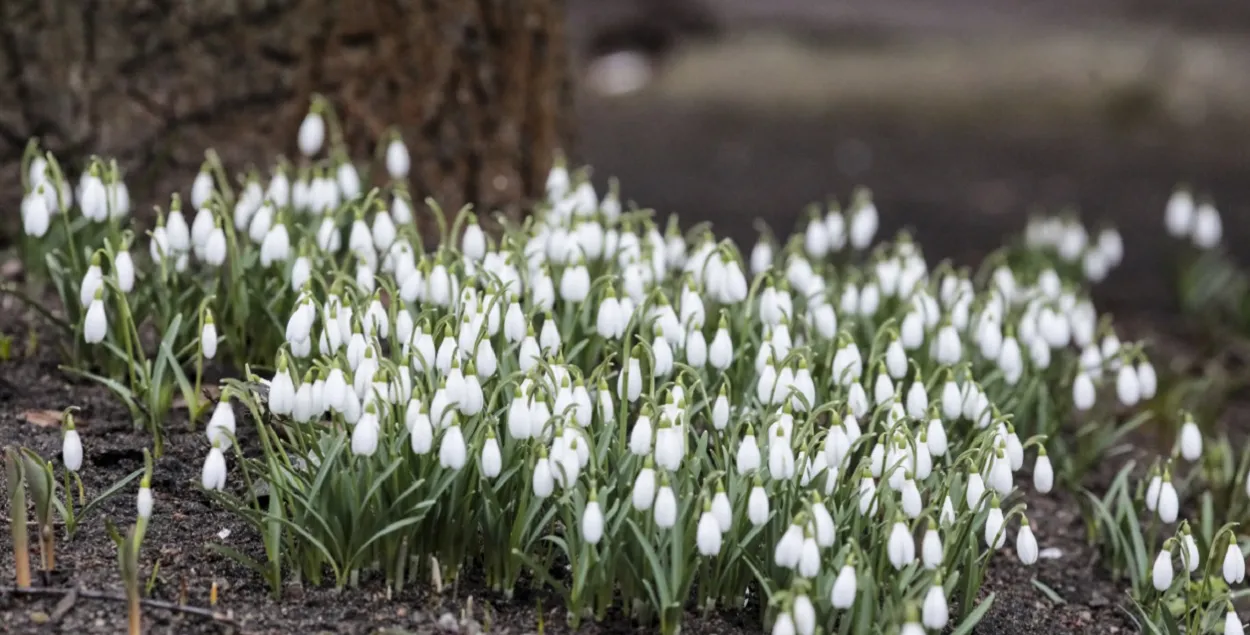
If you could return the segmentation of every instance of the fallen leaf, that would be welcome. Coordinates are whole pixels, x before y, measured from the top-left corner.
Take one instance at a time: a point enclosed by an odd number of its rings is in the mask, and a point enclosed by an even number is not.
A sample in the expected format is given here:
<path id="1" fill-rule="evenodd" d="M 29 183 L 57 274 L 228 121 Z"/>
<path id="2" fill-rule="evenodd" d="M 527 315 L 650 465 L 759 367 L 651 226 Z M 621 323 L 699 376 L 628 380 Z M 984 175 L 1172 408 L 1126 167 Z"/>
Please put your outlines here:
<path id="1" fill-rule="evenodd" d="M 56 410 L 36 409 L 22 412 L 20 416 L 27 422 L 42 428 L 59 428 L 62 421 L 62 411 Z"/>
<path id="2" fill-rule="evenodd" d="M 15 257 L 0 264 L 0 279 L 15 280 L 19 278 L 23 271 L 23 265 L 21 261 Z"/>

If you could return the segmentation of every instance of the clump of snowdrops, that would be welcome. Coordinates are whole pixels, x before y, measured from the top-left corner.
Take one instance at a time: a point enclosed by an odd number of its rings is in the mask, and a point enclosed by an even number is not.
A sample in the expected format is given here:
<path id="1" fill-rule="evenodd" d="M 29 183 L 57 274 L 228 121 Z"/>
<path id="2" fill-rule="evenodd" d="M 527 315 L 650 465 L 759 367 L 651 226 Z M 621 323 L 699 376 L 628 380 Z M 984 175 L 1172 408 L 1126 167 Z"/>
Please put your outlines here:
<path id="1" fill-rule="evenodd" d="M 82 217 L 71 220 L 68 191 L 53 159 L 31 152 L 23 219 L 32 243 L 55 233 L 44 260 L 68 307 L 78 362 L 100 368 L 144 356 L 144 325 L 161 334 L 157 360 L 125 381 L 98 375 L 126 400 L 151 394 L 150 418 L 176 385 L 198 415 L 200 367 L 221 350 L 248 375 L 228 382 L 207 423 L 202 486 L 264 536 L 264 561 L 223 547 L 218 550 L 255 568 L 278 594 L 287 579 L 355 584 L 361 572 L 379 572 L 393 590 L 415 579 L 450 580 L 467 567 L 481 567 L 491 585 L 509 595 L 525 576 L 560 594 L 572 620 L 603 617 L 612 605 L 676 633 L 685 610 L 757 604 L 775 634 L 972 629 L 993 600 L 977 601 L 985 569 L 1009 541 L 1025 565 L 1039 558 L 1019 487 L 1049 492 L 1058 473 L 1077 481 L 1084 466 L 1054 436 L 1065 420 L 1092 421 L 1079 432 L 1104 448 L 1120 411 L 1154 395 L 1156 379 L 1141 347 L 1122 343 L 1087 296 L 1086 282 L 1103 278 L 1123 257 L 1118 233 L 1108 228 L 1094 236 L 1074 218 L 1038 219 L 1021 243 L 994 254 L 975 274 L 946 264 L 931 269 L 910 236 L 875 245 L 879 214 L 867 190 L 854 191 L 845 208 L 811 209 L 801 231 L 783 245 L 763 236 L 747 254 L 702 226 L 682 231 L 674 218 L 661 230 L 649 210 L 625 209 L 614 185 L 602 199 L 585 177 L 556 162 L 535 215 L 488 234 L 469 207 L 448 222 L 433 201 L 415 207 L 404 186 L 410 161 L 402 140 L 391 135 L 380 150 L 385 174 L 375 175 L 347 160 L 329 106 L 317 99 L 299 131 L 300 166 L 279 160 L 266 186 L 254 172 L 233 184 L 212 154 L 189 192 L 195 220 L 188 226 L 177 196 L 149 234 L 145 268 L 120 255 L 135 243 L 109 202 L 124 188 L 117 173 L 92 164 L 76 198 Z M 254 426 L 259 452 L 245 455 L 235 438 L 240 425 Z M 417 228 L 427 212 L 439 230 L 429 243 Z M 1118 404 L 1098 397 L 1113 385 Z"/>

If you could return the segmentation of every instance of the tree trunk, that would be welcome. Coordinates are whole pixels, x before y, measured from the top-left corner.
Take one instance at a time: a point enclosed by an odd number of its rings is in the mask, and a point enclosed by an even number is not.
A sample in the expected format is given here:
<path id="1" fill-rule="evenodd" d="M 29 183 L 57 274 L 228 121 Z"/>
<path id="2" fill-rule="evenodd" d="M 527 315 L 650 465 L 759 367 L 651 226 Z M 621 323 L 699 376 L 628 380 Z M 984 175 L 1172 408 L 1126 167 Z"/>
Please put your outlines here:
<path id="1" fill-rule="evenodd" d="M 413 158 L 411 189 L 415 199 L 430 195 L 449 209 L 471 201 L 480 211 L 516 210 L 526 198 L 540 193 L 554 151 L 568 141 L 570 100 L 562 0 L 0 0 L 0 200 L 12 206 L 20 193 L 17 167 L 28 138 L 36 136 L 77 174 L 91 154 L 119 158 L 137 205 L 159 203 L 172 191 L 186 191 L 209 146 L 233 169 L 268 166 L 278 153 L 294 154 L 296 132 L 314 92 L 327 96 L 344 121 L 344 134 L 356 157 L 371 156 L 388 125 L 399 125 Z M 1 224 L 16 227 L 14 213 Z"/>

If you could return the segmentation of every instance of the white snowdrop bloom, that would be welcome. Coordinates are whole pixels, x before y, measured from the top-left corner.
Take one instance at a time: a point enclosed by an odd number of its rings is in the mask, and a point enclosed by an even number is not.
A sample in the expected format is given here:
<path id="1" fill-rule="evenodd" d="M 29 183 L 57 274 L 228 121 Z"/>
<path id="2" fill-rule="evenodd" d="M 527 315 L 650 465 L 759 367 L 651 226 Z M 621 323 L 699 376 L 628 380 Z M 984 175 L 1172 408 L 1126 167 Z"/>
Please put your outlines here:
<path id="1" fill-rule="evenodd" d="M 737 472 L 741 475 L 747 475 L 759 469 L 761 462 L 761 455 L 757 440 L 749 426 L 747 433 L 739 444 L 736 456 L 736 466 Z"/>
<path id="2" fill-rule="evenodd" d="M 848 235 L 850 245 L 857 250 L 863 250 L 871 243 L 878 229 L 879 219 L 877 210 L 871 199 L 871 195 L 864 189 L 856 193 L 856 199 L 850 212 Z"/>
<path id="3" fill-rule="evenodd" d="M 268 402 L 269 408 L 272 413 L 278 415 L 289 415 L 293 412 L 294 406 L 296 389 L 284 356 L 279 360 L 278 369 L 270 382 L 270 386 Z"/>
<path id="4" fill-rule="evenodd" d="M 1152 583 L 1155 589 L 1161 593 L 1167 591 L 1172 585 L 1174 573 L 1172 563 L 1172 556 L 1169 545 L 1165 543 L 1165 545 L 1156 558 L 1152 568 Z"/>
<path id="5" fill-rule="evenodd" d="M 770 436 L 768 447 L 769 453 L 769 474 L 771 478 L 778 480 L 788 480 L 794 478 L 796 467 L 796 462 L 793 450 L 789 442 L 789 438 L 785 436 L 784 431 L 778 428 L 777 434 Z"/>
<path id="6" fill-rule="evenodd" d="M 757 481 L 749 493 L 747 510 L 748 514 L 748 519 L 753 527 L 758 527 L 766 523 L 770 516 L 770 506 L 767 494 L 761 484 Z"/>
<path id="7" fill-rule="evenodd" d="M 708 358 L 708 346 L 701 330 L 692 327 L 685 335 L 685 353 L 686 363 L 692 367 L 698 369 L 706 365 Z"/>
<path id="8" fill-rule="evenodd" d="M 956 365 L 962 357 L 962 347 L 958 333 L 952 324 L 947 323 L 939 328 L 935 345 L 935 358 L 938 363 L 944 365 Z"/>
<path id="9" fill-rule="evenodd" d="M 941 419 L 935 417 L 930 419 L 925 432 L 927 441 L 927 445 L 930 455 L 940 457 L 946 454 L 948 447 L 948 443 L 945 428 Z"/>
<path id="10" fill-rule="evenodd" d="M 831 605 L 836 609 L 848 609 L 852 607 L 857 593 L 857 579 L 856 570 L 853 564 L 849 562 L 842 566 L 831 590 L 830 599 Z"/>
<path id="11" fill-rule="evenodd" d="M 453 414 L 452 422 L 444 431 L 439 447 L 439 460 L 440 466 L 447 469 L 458 470 L 464 466 L 466 461 L 466 448 L 463 434 L 457 420 Z"/>
<path id="12" fill-rule="evenodd" d="M 922 540 L 921 553 L 921 557 L 924 568 L 931 570 L 938 568 L 942 564 L 944 557 L 944 549 L 937 528 L 931 520 Z"/>
<path id="13" fill-rule="evenodd" d="M 581 523 L 581 531 L 583 540 L 588 544 L 595 545 L 599 543 L 603 536 L 604 522 L 604 518 L 602 510 L 598 501 L 596 492 L 593 489 L 590 494 L 590 498 L 583 512 Z"/>
<path id="14" fill-rule="evenodd" d="M 1165 473 L 1160 490 L 1158 502 L 1158 510 L 1159 518 L 1165 523 L 1171 524 L 1176 521 L 1179 509 L 1178 495 L 1171 481 L 1170 476 Z"/>
<path id="15" fill-rule="evenodd" d="M 887 554 L 889 560 L 896 570 L 900 570 L 906 567 L 914 561 L 916 556 L 914 540 L 904 521 L 898 520 L 893 525 L 887 543 Z"/>
<path id="16" fill-rule="evenodd" d="M 1200 565 L 1200 554 L 1199 549 L 1193 537 L 1189 532 L 1187 526 L 1182 525 L 1181 541 L 1182 553 L 1182 562 L 1190 573 L 1196 571 Z"/>
<path id="17" fill-rule="evenodd" d="M 866 471 L 861 474 L 861 478 L 858 493 L 858 507 L 860 515 L 875 515 L 879 505 L 876 489 L 876 485 L 869 472 Z"/>
<path id="18" fill-rule="evenodd" d="M 998 359 L 997 363 L 1009 385 L 1016 385 L 1019 381 L 1023 374 L 1024 367 L 1021 349 L 1015 337 L 1009 337 L 1004 340 Z"/>
<path id="19" fill-rule="evenodd" d="M 1136 368 L 1137 378 L 1141 399 L 1145 400 L 1154 399 L 1157 389 L 1157 377 L 1153 365 L 1147 360 L 1144 359 L 1138 363 Z"/>
<path id="20" fill-rule="evenodd" d="M 718 523 L 709 505 L 706 505 L 698 521 L 696 537 L 696 545 L 700 554 L 705 557 L 711 557 L 717 555 L 720 551 L 722 543 L 722 534 Z"/>
<path id="21" fill-rule="evenodd" d="M 1118 398 L 1121 403 L 1128 407 L 1134 406 L 1139 402 L 1141 397 L 1137 374 L 1135 368 L 1129 364 L 1123 364 L 1117 372 L 1116 389 Z"/>
<path id="22" fill-rule="evenodd" d="M 773 260 L 773 248 L 769 243 L 762 239 L 755 243 L 750 255 L 750 269 L 753 276 L 758 276 L 766 271 L 772 266 Z"/>
<path id="23" fill-rule="evenodd" d="M 1001 352 L 1004 338 L 996 316 L 990 317 L 983 316 L 979 321 L 976 337 L 982 357 L 988 360 L 997 361 Z"/>
<path id="24" fill-rule="evenodd" d="M 1054 477 L 1052 465 L 1045 451 L 1044 447 L 1041 447 L 1033 471 L 1033 476 L 1034 488 L 1038 493 L 1045 494 L 1050 492 L 1053 486 Z"/>
<path id="25" fill-rule="evenodd" d="M 1186 460 L 1192 463 L 1196 461 L 1201 457 L 1203 448 L 1203 442 L 1202 433 L 1192 418 L 1187 417 L 1181 428 L 1178 441 L 1181 456 Z"/>
<path id="26" fill-rule="evenodd" d="M 1039 555 L 1038 545 L 1034 534 L 1026 517 L 1022 517 L 1021 521 L 1021 525 L 1016 537 L 1016 550 L 1018 558 L 1024 564 L 1030 566 L 1036 563 Z"/>
<path id="27" fill-rule="evenodd" d="M 152 491 L 146 480 L 141 482 L 140 488 L 137 497 L 136 504 L 138 517 L 144 519 L 150 519 L 154 508 L 154 499 Z"/>
<path id="28" fill-rule="evenodd" d="M 774 622 L 771 635 L 797 635 L 796 626 L 793 615 L 788 612 L 781 612 Z"/>
<path id="29" fill-rule="evenodd" d="M 121 250 L 116 255 L 114 259 L 114 272 L 118 287 L 123 293 L 129 293 L 133 290 L 135 282 L 135 274 L 134 263 L 128 250 Z"/>
<path id="30" fill-rule="evenodd" d="M 79 433 L 73 427 L 72 417 L 66 418 L 68 428 L 64 435 L 62 447 L 62 459 L 66 469 L 72 472 L 76 472 L 81 469 L 83 457 L 83 449 Z"/>
<path id="31" fill-rule="evenodd" d="M 817 578 L 820 572 L 820 564 L 821 558 L 819 546 L 810 531 L 805 536 L 801 544 L 798 563 L 796 569 L 799 575 L 804 578 L 811 579 Z"/>
<path id="32" fill-rule="evenodd" d="M 817 210 L 813 210 L 806 227 L 804 234 L 804 248 L 807 255 L 814 260 L 824 259 L 828 254 L 831 246 L 827 227 L 824 223 Z"/>
<path id="33" fill-rule="evenodd" d="M 965 490 L 965 503 L 970 510 L 979 510 L 984 503 L 983 498 L 986 491 L 984 481 L 979 473 L 974 472 L 968 475 L 968 481 Z"/>
<path id="34" fill-rule="evenodd" d="M 225 230 L 221 228 L 220 222 L 218 222 L 209 232 L 209 236 L 204 242 L 204 261 L 207 265 L 216 267 L 226 263 L 226 234 Z M 153 245 L 155 250 L 160 241 L 156 240 L 154 234 Z M 154 260 L 160 260 L 160 257 L 154 257 Z"/>
<path id="35" fill-rule="evenodd" d="M 1165 207 L 1165 225 L 1169 234 L 1175 238 L 1182 238 L 1190 235 L 1194 232 L 1195 218 L 1195 203 L 1192 196 L 1186 188 L 1177 188 L 1172 194 Z"/>
<path id="36" fill-rule="evenodd" d="M 374 404 L 368 404 L 352 431 L 351 448 L 354 455 L 368 457 L 376 453 L 378 447 L 380 427 Z"/>
<path id="37" fill-rule="evenodd" d="M 626 367 L 619 373 L 617 391 L 620 398 L 626 400 L 631 403 L 636 401 L 641 396 L 643 377 L 640 361 L 638 357 L 631 356 Z"/>
<path id="38" fill-rule="evenodd" d="M 1245 557 L 1234 539 L 1228 546 L 1222 564 L 1222 572 L 1225 582 L 1229 585 L 1240 584 L 1245 580 L 1246 568 Z"/>
<path id="39" fill-rule="evenodd" d="M 318 248 L 324 252 L 337 252 L 341 246 L 341 233 L 332 218 L 327 217 L 320 222 L 316 237 L 316 244 Z"/>
<path id="40" fill-rule="evenodd" d="M 166 233 L 169 245 L 172 250 L 179 252 L 183 252 L 188 251 L 191 247 L 191 238 L 190 229 L 181 210 L 177 207 L 173 207 L 165 223 Z"/>
<path id="41" fill-rule="evenodd" d="M 382 209 L 374 217 L 372 225 L 369 231 L 372 241 L 372 247 L 379 252 L 385 252 L 390 249 L 395 242 L 397 233 L 395 222 L 389 211 Z M 367 253 L 367 249 L 364 245 L 356 246 L 349 244 L 355 251 Z"/>
<path id="42" fill-rule="evenodd" d="M 1092 380 L 1087 372 L 1081 371 L 1077 375 L 1073 385 L 1073 402 L 1078 411 L 1088 411 L 1094 404 L 1096 393 L 1095 388 Z"/>
<path id="43" fill-rule="evenodd" d="M 224 456 L 220 448 L 215 445 L 211 449 L 206 459 L 202 470 L 201 481 L 202 486 L 207 490 L 223 490 L 225 486 L 227 468 Z"/>
<path id="44" fill-rule="evenodd" d="M 1197 206 L 1193 220 L 1192 231 L 1192 238 L 1194 245 L 1202 249 L 1210 249 L 1218 245 L 1222 238 L 1222 221 L 1219 213 L 1211 203 L 1205 202 Z"/>
<path id="45" fill-rule="evenodd" d="M 928 395 L 922 380 L 918 377 L 910 384 L 906 397 L 906 411 L 908 416 L 917 419 L 922 419 L 928 410 L 929 404 Z"/>
<path id="46" fill-rule="evenodd" d="M 542 454 L 535 464 L 532 479 L 532 490 L 536 498 L 544 499 L 552 495 L 555 483 L 552 471 L 551 461 L 546 454 Z"/>
<path id="47" fill-rule="evenodd" d="M 1004 546 L 1006 538 L 1006 534 L 1004 526 L 1004 517 L 1000 507 L 996 498 L 991 501 L 991 507 L 985 522 L 984 536 L 987 547 L 993 550 L 998 550 Z"/>
<path id="48" fill-rule="evenodd" d="M 953 422 L 959 419 L 962 414 L 963 408 L 963 397 L 957 383 L 949 377 L 944 384 L 941 399 L 942 413 L 946 421 Z"/>
<path id="49" fill-rule="evenodd" d="M 83 331 L 84 341 L 89 344 L 96 344 L 102 342 L 108 333 L 108 321 L 103 302 L 103 289 L 97 289 L 94 298 L 90 303 L 83 322 Z"/>
<path id="50" fill-rule="evenodd" d="M 290 238 L 285 224 L 280 220 L 265 235 L 261 248 L 260 262 L 262 266 L 267 268 L 277 263 L 284 263 L 290 258 Z"/>
<path id="51" fill-rule="evenodd" d="M 24 234 L 36 238 L 42 238 L 47 232 L 50 226 L 52 213 L 48 201 L 44 184 L 39 184 L 23 198 L 20 208 Z"/>
<path id="52" fill-rule="evenodd" d="M 1223 635 L 1245 635 L 1245 631 L 1242 623 L 1237 613 L 1230 608 L 1226 613 Z"/>
<path id="53" fill-rule="evenodd" d="M 671 529 L 676 523 L 678 511 L 676 497 L 666 478 L 663 478 L 654 503 L 654 519 L 658 527 L 662 529 Z"/>
<path id="54" fill-rule="evenodd" d="M 922 622 L 925 628 L 938 631 L 945 628 L 949 619 L 949 609 L 944 590 L 939 577 L 929 589 L 925 596 L 922 609 Z"/>
<path id="55" fill-rule="evenodd" d="M 1162 478 L 1156 471 L 1149 479 L 1145 495 L 1145 504 L 1148 510 L 1152 512 L 1157 510 L 1162 484 Z"/>
<path id="56" fill-rule="evenodd" d="M 803 530 L 799 525 L 792 522 L 783 534 L 774 549 L 774 562 L 776 566 L 791 569 L 795 569 L 798 565 L 802 552 L 802 546 L 804 538 Z"/>
<path id="57" fill-rule="evenodd" d="M 209 419 L 209 425 L 204 426 L 204 433 L 209 439 L 209 445 L 220 446 L 222 450 L 229 450 L 235 435 L 235 421 L 234 410 L 226 400 L 220 400 L 212 411 L 212 415 Z"/>
<path id="58" fill-rule="evenodd" d="M 913 479 L 909 478 L 904 481 L 901 496 L 901 507 L 904 513 L 909 518 L 914 520 L 919 517 L 923 509 L 923 505 L 918 487 Z"/>
<path id="59" fill-rule="evenodd" d="M 893 401 L 895 393 L 894 385 L 887 373 L 879 372 L 874 383 L 874 404 L 877 406 L 883 406 Z"/>
<path id="60" fill-rule="evenodd" d="M 102 222 L 107 220 L 109 215 L 109 201 L 105 185 L 99 175 L 99 168 L 97 164 L 93 166 L 83 175 L 78 196 L 80 208 L 85 218 L 95 222 Z"/>
<path id="61" fill-rule="evenodd" d="M 385 156 L 385 163 L 388 174 L 392 180 L 400 180 L 407 177 L 411 164 L 409 152 L 401 137 L 397 134 L 392 137 L 387 146 Z"/>
<path id="62" fill-rule="evenodd" d="M 944 498 L 939 515 L 939 524 L 944 528 L 948 528 L 954 524 L 956 517 L 953 504 L 949 494 Z"/>

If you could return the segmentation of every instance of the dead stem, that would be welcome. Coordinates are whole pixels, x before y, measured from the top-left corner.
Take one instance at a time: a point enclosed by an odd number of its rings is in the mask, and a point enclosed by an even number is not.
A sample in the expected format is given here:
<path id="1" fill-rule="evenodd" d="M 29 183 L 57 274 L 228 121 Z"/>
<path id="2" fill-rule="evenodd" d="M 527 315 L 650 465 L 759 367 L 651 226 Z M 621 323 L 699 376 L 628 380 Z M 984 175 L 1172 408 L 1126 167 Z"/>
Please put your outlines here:
<path id="1" fill-rule="evenodd" d="M 124 595 L 103 593 L 75 587 L 69 588 L 32 588 L 0 587 L 0 596 L 64 596 L 72 593 L 81 598 L 102 601 L 128 603 L 131 601 Z M 172 612 L 198 616 L 219 623 L 238 626 L 231 615 L 209 609 L 170 602 L 148 599 L 140 599 L 138 605 L 151 609 L 167 610 Z"/>

